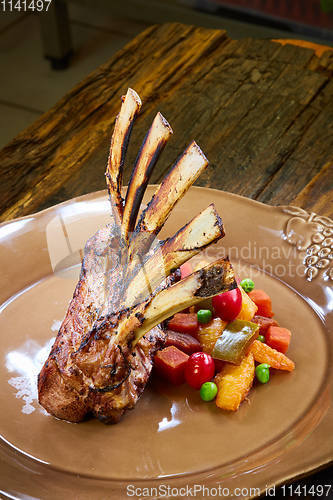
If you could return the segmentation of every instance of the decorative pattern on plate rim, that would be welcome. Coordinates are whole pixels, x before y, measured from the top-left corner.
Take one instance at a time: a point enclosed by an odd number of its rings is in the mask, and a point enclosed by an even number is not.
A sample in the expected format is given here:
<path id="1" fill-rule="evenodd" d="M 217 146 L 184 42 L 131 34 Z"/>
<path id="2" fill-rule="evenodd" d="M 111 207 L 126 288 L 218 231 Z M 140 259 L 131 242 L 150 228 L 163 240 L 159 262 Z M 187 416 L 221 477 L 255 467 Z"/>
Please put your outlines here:
<path id="1" fill-rule="evenodd" d="M 298 251 L 304 252 L 303 263 L 305 267 L 305 276 L 308 281 L 311 281 L 318 276 L 321 276 L 324 281 L 333 280 L 333 266 L 332 262 L 333 256 L 333 220 L 326 216 L 321 216 L 312 212 L 310 213 L 301 208 L 293 206 L 280 206 L 283 212 L 292 216 L 287 221 L 284 228 L 283 237 L 288 243 L 296 247 Z"/>

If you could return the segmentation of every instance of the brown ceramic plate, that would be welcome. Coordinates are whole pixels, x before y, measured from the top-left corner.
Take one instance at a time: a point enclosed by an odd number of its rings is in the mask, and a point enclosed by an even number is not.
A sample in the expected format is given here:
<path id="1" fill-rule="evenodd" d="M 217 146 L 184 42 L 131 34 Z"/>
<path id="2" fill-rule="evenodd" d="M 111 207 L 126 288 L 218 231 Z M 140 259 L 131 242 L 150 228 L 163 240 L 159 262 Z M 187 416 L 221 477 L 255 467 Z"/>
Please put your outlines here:
<path id="1" fill-rule="evenodd" d="M 296 362 L 296 370 L 291 374 L 275 373 L 269 384 L 255 387 L 237 413 L 230 414 L 217 409 L 214 403 L 201 403 L 197 392 L 186 387 L 174 388 L 153 379 L 136 408 L 116 426 L 106 426 L 95 420 L 72 425 L 47 415 L 36 401 L 36 376 L 64 315 L 78 276 L 80 257 L 85 240 L 109 219 L 108 202 L 104 191 L 72 200 L 40 213 L 0 225 L 1 301 L 0 326 L 1 330 L 0 365 L 1 381 L 0 412 L 0 490 L 10 498 L 125 498 L 127 493 L 138 498 L 149 491 L 141 488 L 154 487 L 152 497 L 163 496 L 168 487 L 178 488 L 195 485 L 228 488 L 229 497 L 252 498 L 267 487 L 309 472 L 331 461 L 333 446 L 331 435 L 333 422 L 331 361 L 333 341 L 329 333 L 328 315 L 332 305 L 332 220 L 291 207 L 271 207 L 232 194 L 208 189 L 192 188 L 176 208 L 165 227 L 163 236 L 172 233 L 213 201 L 223 219 L 227 235 L 222 242 L 210 249 L 207 256 L 213 258 L 228 252 L 241 277 L 253 276 L 258 287 L 266 290 L 271 296 L 277 320 L 293 332 L 289 356 Z M 184 490 L 168 491 L 179 497 Z M 146 195 L 150 197 L 155 188 L 150 186 Z M 243 487 L 242 496 L 235 490 Z M 204 497 L 197 489 L 197 498 Z"/>

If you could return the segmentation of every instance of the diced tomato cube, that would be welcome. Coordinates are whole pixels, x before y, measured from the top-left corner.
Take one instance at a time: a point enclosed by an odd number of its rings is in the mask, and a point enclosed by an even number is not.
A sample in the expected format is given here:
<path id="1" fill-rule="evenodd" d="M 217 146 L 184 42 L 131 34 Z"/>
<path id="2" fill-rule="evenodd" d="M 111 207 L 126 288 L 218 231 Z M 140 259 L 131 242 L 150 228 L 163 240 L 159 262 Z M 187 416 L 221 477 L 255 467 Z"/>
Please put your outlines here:
<path id="1" fill-rule="evenodd" d="M 186 278 L 188 276 L 193 273 L 193 269 L 191 263 L 187 262 L 186 262 L 180 266 L 181 278 L 182 279 Z"/>
<path id="2" fill-rule="evenodd" d="M 161 376 L 175 385 L 179 385 L 185 382 L 185 377 L 184 372 L 189 356 L 174 346 L 169 346 L 156 353 L 154 360 L 154 365 L 157 373 Z"/>
<path id="3" fill-rule="evenodd" d="M 176 347 L 187 354 L 191 354 L 195 352 L 201 351 L 201 345 L 199 341 L 195 338 L 188 334 L 184 333 L 176 332 L 168 329 L 167 333 L 166 344 L 164 345 L 168 346 L 172 345 Z"/>
<path id="4" fill-rule="evenodd" d="M 255 289 L 247 294 L 249 295 L 249 296 L 253 302 L 257 305 L 258 309 L 257 313 L 258 315 L 270 318 L 274 316 L 274 314 L 272 311 L 272 306 L 270 297 L 267 295 L 265 291 L 257 289 Z"/>
<path id="5" fill-rule="evenodd" d="M 267 331 L 270 326 L 279 326 L 278 322 L 275 320 L 271 318 L 264 317 L 262 316 L 256 315 L 252 318 L 251 322 L 257 323 L 259 326 L 259 334 L 265 336 Z"/>
<path id="6" fill-rule="evenodd" d="M 168 327 L 172 330 L 183 333 L 196 334 L 198 330 L 199 325 L 198 324 L 197 313 L 178 313 L 168 322 Z"/>
<path id="7" fill-rule="evenodd" d="M 224 365 L 225 365 L 225 362 L 221 360 L 217 359 L 214 359 L 215 367 L 215 372 L 218 373 L 222 370 Z"/>
<path id="8" fill-rule="evenodd" d="M 271 348 L 275 349 L 284 354 L 287 352 L 290 342 L 291 337 L 291 333 L 288 329 L 277 326 L 270 326 L 267 330 L 266 337 L 265 335 L 266 342 Z"/>

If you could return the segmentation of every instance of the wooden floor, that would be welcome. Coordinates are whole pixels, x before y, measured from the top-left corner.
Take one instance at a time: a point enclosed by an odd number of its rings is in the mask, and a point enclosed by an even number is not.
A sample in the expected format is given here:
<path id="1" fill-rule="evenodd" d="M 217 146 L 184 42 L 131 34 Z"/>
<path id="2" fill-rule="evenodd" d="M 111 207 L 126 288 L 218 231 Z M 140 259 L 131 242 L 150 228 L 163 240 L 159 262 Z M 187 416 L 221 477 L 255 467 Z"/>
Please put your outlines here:
<path id="1" fill-rule="evenodd" d="M 48 61 L 43 58 L 39 29 L 39 20 L 36 14 L 0 13 L 0 149 L 40 115 L 52 106 L 79 81 L 98 66 L 106 61 L 132 38 L 151 24 L 160 22 L 177 21 L 214 28 L 226 29 L 232 38 L 254 37 L 265 38 L 292 38 L 291 34 L 277 30 L 245 23 L 195 11 L 175 0 L 162 1 L 148 0 L 141 2 L 137 0 L 113 0 L 111 10 L 97 1 L 92 9 L 91 2 L 80 0 L 79 4 L 71 1 L 69 8 L 74 55 L 68 70 L 56 71 L 51 69 Z M 142 8 L 136 7 L 142 3 Z M 298 35 L 293 37 L 303 38 Z"/>

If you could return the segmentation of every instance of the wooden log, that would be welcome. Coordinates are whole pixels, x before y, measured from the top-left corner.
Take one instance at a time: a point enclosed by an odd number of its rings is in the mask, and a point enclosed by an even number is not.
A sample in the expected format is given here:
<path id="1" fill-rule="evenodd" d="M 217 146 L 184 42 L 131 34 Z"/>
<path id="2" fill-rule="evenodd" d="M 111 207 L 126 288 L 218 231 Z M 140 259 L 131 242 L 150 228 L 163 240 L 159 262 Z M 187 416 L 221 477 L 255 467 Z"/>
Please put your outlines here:
<path id="1" fill-rule="evenodd" d="M 333 200 L 332 196 L 333 188 L 333 177 L 332 173 L 333 169 L 333 161 L 328 161 L 321 170 L 305 187 L 297 196 L 293 201 L 292 204 L 299 206 L 309 211 L 312 211 L 319 214 L 331 216 L 333 213 Z"/>
<path id="2" fill-rule="evenodd" d="M 210 166 L 196 183 L 237 193 L 272 204 L 286 204 L 296 199 L 307 207 L 318 206 L 325 215 L 332 215 L 331 206 L 326 206 L 327 192 L 322 180 L 330 173 L 326 171 L 333 147 L 333 105 L 332 62 L 329 50 L 318 57 L 313 50 L 264 40 L 243 39 L 238 41 L 232 40 L 222 31 L 199 28 L 174 23 L 148 28 L 75 87 L 54 106 L 0 152 L 0 206 L 1 220 L 22 216 L 75 196 L 105 187 L 104 174 L 111 133 L 120 104 L 120 97 L 130 85 L 142 96 L 143 106 L 134 128 L 124 170 L 124 183 L 128 182 L 138 149 L 155 114 L 159 111 L 168 119 L 175 133 L 165 150 L 162 160 L 152 175 L 151 182 L 158 182 L 191 140 L 195 139 L 210 160 Z"/>

